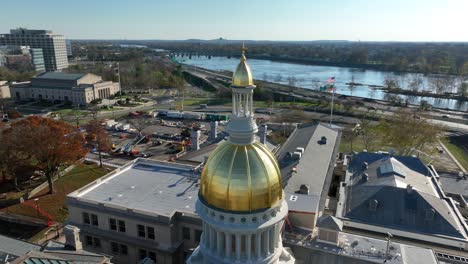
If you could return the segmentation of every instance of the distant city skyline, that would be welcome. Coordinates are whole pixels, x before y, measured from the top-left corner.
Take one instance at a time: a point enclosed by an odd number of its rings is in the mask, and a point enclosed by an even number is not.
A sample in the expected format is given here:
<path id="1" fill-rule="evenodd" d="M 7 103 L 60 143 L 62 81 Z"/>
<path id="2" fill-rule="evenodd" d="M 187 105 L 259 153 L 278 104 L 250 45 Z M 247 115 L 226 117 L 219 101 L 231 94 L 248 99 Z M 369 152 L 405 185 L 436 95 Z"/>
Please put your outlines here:
<path id="1" fill-rule="evenodd" d="M 335 0 L 323 1 L 297 0 L 279 0 L 275 1 L 261 0 L 250 1 L 246 0 L 229 1 L 211 0 L 189 1 L 177 0 L 145 1 L 141 0 L 129 1 L 122 0 L 106 1 L 69 1 L 49 0 L 41 1 L 25 0 L 20 3 L 9 1 L 2 3 L 2 16 L 0 16 L 0 33 L 8 33 L 11 28 L 25 27 L 32 29 L 48 29 L 72 39 L 149 39 L 172 40 L 197 39 L 215 39 L 220 37 L 235 40 L 286 40 L 297 41 L 328 40 L 372 41 L 447 41 L 468 42 L 468 35 L 463 33 L 467 20 L 468 0 L 408 0 Z"/>

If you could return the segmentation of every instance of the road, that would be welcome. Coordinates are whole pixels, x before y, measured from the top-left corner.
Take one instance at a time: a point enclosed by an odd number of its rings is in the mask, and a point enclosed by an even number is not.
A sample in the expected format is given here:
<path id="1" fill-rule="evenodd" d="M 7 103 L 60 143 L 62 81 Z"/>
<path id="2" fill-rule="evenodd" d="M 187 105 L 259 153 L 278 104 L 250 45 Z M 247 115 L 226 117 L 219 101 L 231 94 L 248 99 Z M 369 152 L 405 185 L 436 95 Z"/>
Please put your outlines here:
<path id="1" fill-rule="evenodd" d="M 425 112 L 424 116 L 430 116 L 427 120 L 434 124 L 443 126 L 445 129 L 463 132 L 468 132 L 468 121 L 466 118 L 466 113 L 460 112 L 437 109 Z M 349 100 L 359 102 L 363 106 L 353 106 L 356 109 L 364 112 L 374 108 L 373 112 L 381 116 L 391 116 L 402 107 L 391 106 L 388 102 L 380 100 L 373 100 L 372 102 L 368 102 L 362 98 L 349 96 L 336 95 L 336 100 Z M 330 99 L 330 94 L 319 93 L 316 91 L 299 88 L 294 88 L 279 84 L 271 83 L 264 83 L 265 88 L 269 89 L 277 93 L 295 97 L 303 100 L 318 99 Z M 192 74 L 204 79 L 209 82 L 208 78 L 220 79 L 224 81 L 230 81 L 230 77 L 228 72 L 217 72 L 197 67 L 184 65 L 184 69 Z M 418 109 L 418 106 L 410 105 L 409 108 Z M 444 118 L 448 113 L 450 117 L 444 120 Z M 346 117 L 342 117 L 343 119 L 347 119 Z"/>

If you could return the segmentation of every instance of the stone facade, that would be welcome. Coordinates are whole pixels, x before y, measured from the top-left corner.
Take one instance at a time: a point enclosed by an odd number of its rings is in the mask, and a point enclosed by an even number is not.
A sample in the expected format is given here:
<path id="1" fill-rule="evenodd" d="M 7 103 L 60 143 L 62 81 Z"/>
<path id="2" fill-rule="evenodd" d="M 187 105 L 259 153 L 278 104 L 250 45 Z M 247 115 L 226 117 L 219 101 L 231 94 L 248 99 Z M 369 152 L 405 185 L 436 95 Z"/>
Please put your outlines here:
<path id="1" fill-rule="evenodd" d="M 30 81 L 32 82 L 14 83 L 11 86 L 11 91 L 12 97 L 18 100 L 25 99 L 31 99 L 53 101 L 69 101 L 74 105 L 86 105 L 96 99 L 105 99 L 110 97 L 119 91 L 119 87 L 118 83 L 107 81 L 102 81 L 102 77 L 91 74 L 82 75 L 75 78 L 63 78 L 68 74 L 58 73 L 54 73 L 54 76 L 44 78 L 42 75 L 37 76 Z M 64 75 L 57 78 L 53 78 L 56 75 Z"/>

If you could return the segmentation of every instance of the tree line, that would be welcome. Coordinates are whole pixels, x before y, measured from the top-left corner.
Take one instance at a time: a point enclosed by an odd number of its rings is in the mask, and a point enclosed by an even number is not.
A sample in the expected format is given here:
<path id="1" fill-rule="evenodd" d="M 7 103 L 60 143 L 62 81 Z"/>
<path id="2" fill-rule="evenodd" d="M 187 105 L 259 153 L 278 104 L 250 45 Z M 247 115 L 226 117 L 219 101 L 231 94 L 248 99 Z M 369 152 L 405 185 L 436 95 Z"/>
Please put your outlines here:
<path id="1" fill-rule="evenodd" d="M 332 65 L 354 67 L 368 68 L 400 72 L 410 72 L 452 74 L 461 74 L 468 70 L 468 43 L 416 43 L 382 42 L 319 41 L 315 42 L 253 42 L 247 42 L 249 57 L 279 60 L 294 61 L 315 64 L 328 63 Z M 206 41 L 189 41 L 159 42 L 155 41 L 144 43 L 150 46 L 169 50 L 178 53 L 189 55 L 201 54 L 227 56 L 239 56 L 239 49 L 240 43 L 234 42 Z"/>

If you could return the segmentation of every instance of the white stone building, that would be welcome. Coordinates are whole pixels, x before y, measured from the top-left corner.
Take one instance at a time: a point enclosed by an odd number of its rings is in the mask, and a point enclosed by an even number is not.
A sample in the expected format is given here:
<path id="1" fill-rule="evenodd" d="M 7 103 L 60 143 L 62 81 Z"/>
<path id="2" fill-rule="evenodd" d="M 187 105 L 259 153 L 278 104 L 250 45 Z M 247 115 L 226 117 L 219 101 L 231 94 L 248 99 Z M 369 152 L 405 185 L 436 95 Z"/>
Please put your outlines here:
<path id="1" fill-rule="evenodd" d="M 17 100 L 30 99 L 53 101 L 69 101 L 74 105 L 86 105 L 96 99 L 105 99 L 110 97 L 119 91 L 119 84 L 109 81 L 103 81 L 101 77 L 93 74 L 74 74 L 55 72 L 46 72 L 33 77 L 30 82 L 12 83 L 10 87 L 11 97 Z"/>

